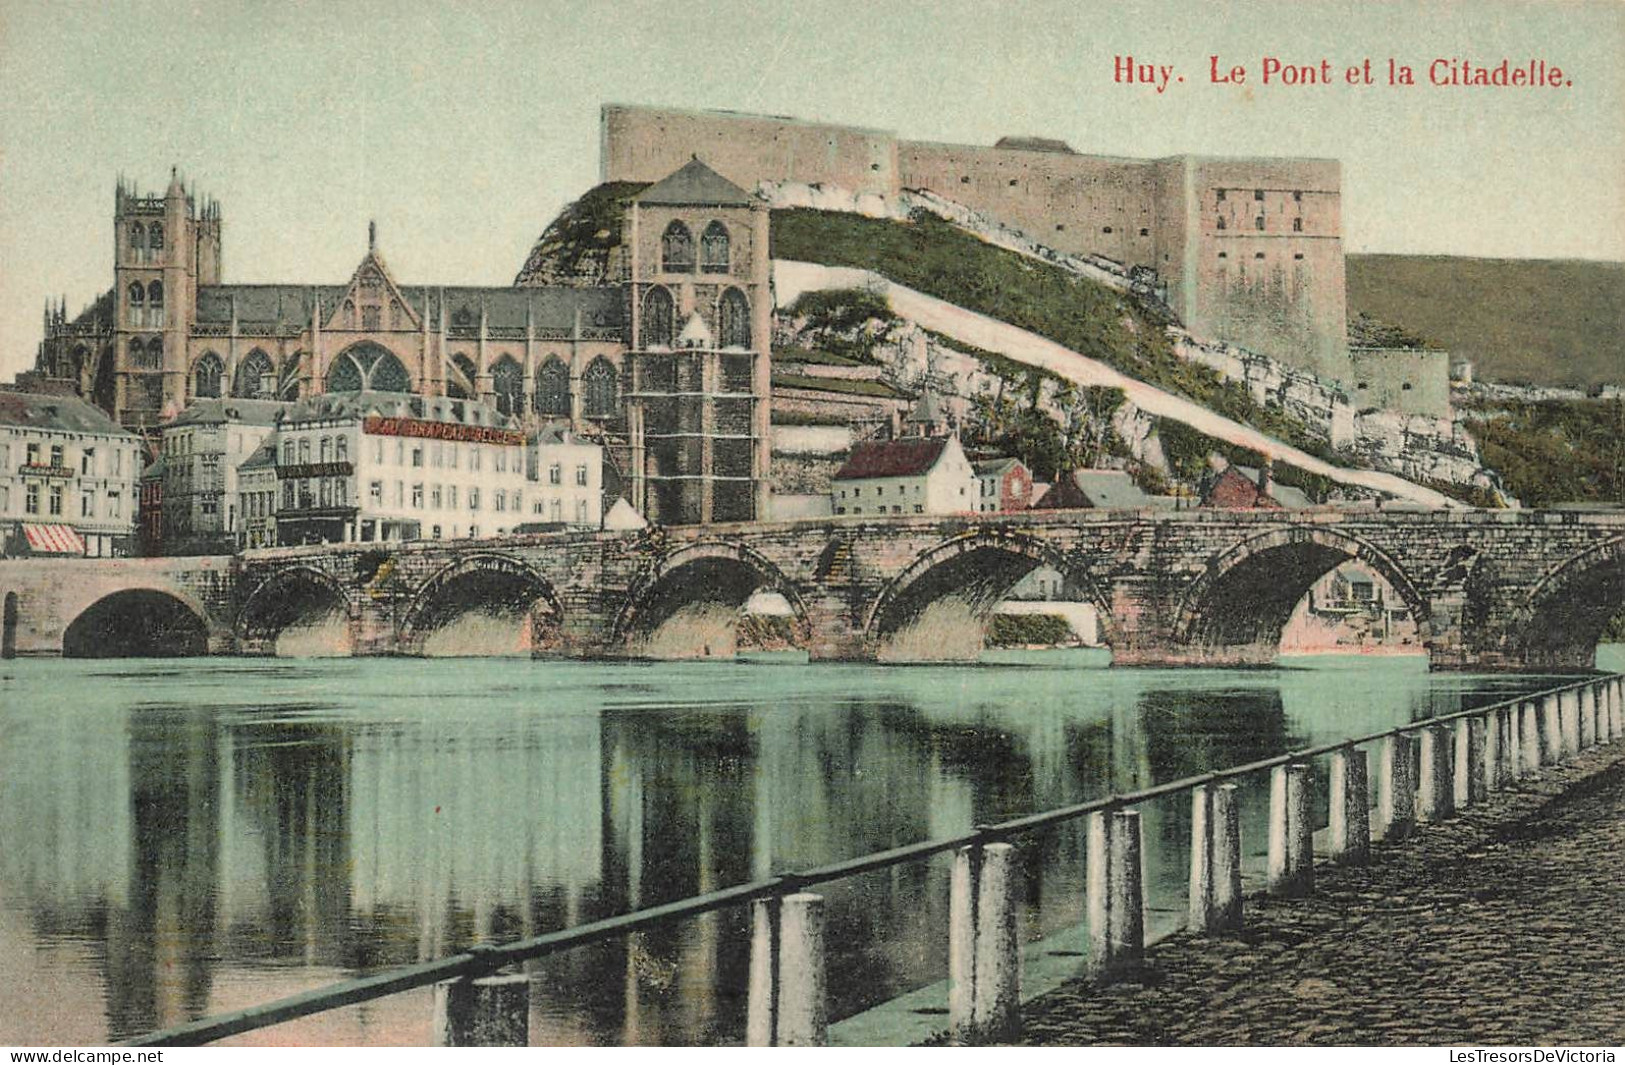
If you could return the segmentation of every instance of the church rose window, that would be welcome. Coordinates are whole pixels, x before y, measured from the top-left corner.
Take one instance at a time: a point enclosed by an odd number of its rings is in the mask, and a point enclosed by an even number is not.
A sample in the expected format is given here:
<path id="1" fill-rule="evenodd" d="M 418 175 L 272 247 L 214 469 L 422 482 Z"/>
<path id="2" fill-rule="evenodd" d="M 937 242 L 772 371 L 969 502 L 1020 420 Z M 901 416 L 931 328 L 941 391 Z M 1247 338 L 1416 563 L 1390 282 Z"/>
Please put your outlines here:
<path id="1" fill-rule="evenodd" d="M 703 273 L 728 273 L 730 262 L 730 239 L 727 229 L 721 222 L 713 221 L 706 227 L 701 242 L 701 268 Z"/>
<path id="2" fill-rule="evenodd" d="M 583 376 L 584 402 L 585 416 L 598 418 L 614 416 L 618 403 L 618 372 L 608 360 L 600 356 L 588 368 Z"/>
<path id="3" fill-rule="evenodd" d="M 644 299 L 641 327 L 641 345 L 646 349 L 657 347 L 672 347 L 675 337 L 674 321 L 675 317 L 673 299 L 666 289 L 657 286 L 650 289 Z"/>
<path id="4" fill-rule="evenodd" d="M 549 357 L 539 370 L 534 399 L 536 412 L 545 415 L 568 415 L 570 411 L 570 391 L 569 370 L 558 357 Z"/>
<path id="5" fill-rule="evenodd" d="M 693 240 L 690 230 L 681 222 L 673 220 L 668 226 L 663 234 L 661 243 L 662 267 L 665 272 L 674 273 L 692 273 L 695 266 Z"/>
<path id="6" fill-rule="evenodd" d="M 751 341 L 750 308 L 746 297 L 738 288 L 729 288 L 723 294 L 720 301 L 718 314 L 719 326 L 719 346 L 723 348 L 750 348 Z"/>

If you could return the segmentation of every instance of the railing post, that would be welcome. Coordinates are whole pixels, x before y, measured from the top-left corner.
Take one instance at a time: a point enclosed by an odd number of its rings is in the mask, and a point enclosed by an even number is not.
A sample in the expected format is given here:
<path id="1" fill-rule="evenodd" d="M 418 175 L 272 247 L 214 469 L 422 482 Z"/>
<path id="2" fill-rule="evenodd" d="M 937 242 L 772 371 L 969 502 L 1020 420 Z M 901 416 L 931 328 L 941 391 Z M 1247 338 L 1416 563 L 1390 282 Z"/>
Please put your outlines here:
<path id="1" fill-rule="evenodd" d="M 1437 725 L 1429 725 L 1421 730 L 1418 787 L 1418 819 L 1425 822 L 1436 822 L 1448 818 L 1452 811 L 1452 799 L 1449 746 L 1446 727 Z"/>
<path id="2" fill-rule="evenodd" d="M 752 935 L 748 982 L 746 1045 L 753 1047 L 769 1047 L 774 1045 L 775 1023 L 778 918 L 779 902 L 778 897 L 765 897 L 752 900 Z"/>
<path id="3" fill-rule="evenodd" d="M 1213 899 L 1210 926 L 1212 930 L 1236 931 L 1242 927 L 1241 852 L 1239 813 L 1236 799 L 1238 788 L 1235 784 L 1226 783 L 1218 787 L 1212 794 L 1212 829 L 1213 851 L 1212 877 Z"/>
<path id="4" fill-rule="evenodd" d="M 1486 749 L 1486 722 L 1484 717 L 1475 715 L 1455 720 L 1455 760 L 1453 770 L 1453 796 L 1455 807 L 1460 809 L 1483 801 L 1486 793 L 1485 783 Z"/>
<path id="5" fill-rule="evenodd" d="M 1606 726 L 1604 721 L 1605 707 L 1604 703 L 1605 691 L 1603 682 L 1594 682 L 1587 687 L 1587 703 L 1591 745 L 1596 746 L 1606 742 Z"/>
<path id="6" fill-rule="evenodd" d="M 434 984 L 434 1045 L 446 1047 L 522 1047 L 528 1045 L 529 979 L 522 973 L 447 980 Z"/>
<path id="7" fill-rule="evenodd" d="M 1625 698 L 1625 680 L 1615 676 L 1608 683 L 1607 688 L 1609 695 L 1608 699 L 1610 740 L 1625 737 L 1625 705 L 1621 705 Z"/>
<path id="8" fill-rule="evenodd" d="M 1563 759 L 1562 699 L 1558 693 L 1550 693 L 1541 698 L 1540 725 L 1541 765 L 1555 764 Z"/>
<path id="9" fill-rule="evenodd" d="M 1142 827 L 1138 810 L 1120 810 L 1113 813 L 1110 868 L 1111 898 L 1109 919 L 1110 935 L 1110 969 L 1118 974 L 1139 969 L 1143 961 L 1145 920 L 1144 907 L 1142 853 Z"/>
<path id="10" fill-rule="evenodd" d="M 1370 837 L 1367 753 L 1363 748 L 1347 746 L 1332 753 L 1329 804 L 1329 834 L 1333 860 L 1348 865 L 1364 864 L 1368 860 Z"/>
<path id="11" fill-rule="evenodd" d="M 1095 976 L 1104 977 L 1111 969 L 1111 874 L 1113 811 L 1109 808 L 1089 813 L 1086 823 L 1086 898 L 1090 948 L 1088 966 Z"/>
<path id="12" fill-rule="evenodd" d="M 1599 683 L 1599 743 L 1607 743 L 1611 744 L 1616 735 L 1614 725 L 1614 680 L 1610 678 Z"/>
<path id="13" fill-rule="evenodd" d="M 1559 747 L 1561 760 L 1569 760 L 1579 753 L 1579 697 L 1575 690 L 1571 689 L 1559 694 Z"/>
<path id="14" fill-rule="evenodd" d="M 1586 684 L 1575 691 L 1577 752 L 1587 750 L 1595 744 L 1595 707 L 1593 685 Z"/>
<path id="15" fill-rule="evenodd" d="M 1215 843 L 1214 836 L 1213 801 L 1216 788 L 1210 784 L 1200 784 L 1192 787 L 1191 832 L 1188 889 L 1188 908 L 1187 927 L 1192 933 L 1205 934 L 1211 930 L 1213 916 L 1214 890 L 1213 875 Z"/>
<path id="16" fill-rule="evenodd" d="M 1510 786 L 1515 774 L 1515 767 L 1517 763 L 1518 739 L 1516 724 L 1516 709 L 1511 706 L 1502 706 L 1495 711 L 1494 718 L 1497 741 L 1492 748 L 1493 756 L 1487 763 L 1487 781 L 1489 790 L 1501 790 Z"/>
<path id="17" fill-rule="evenodd" d="M 1274 895 L 1295 896 L 1310 893 L 1313 885 L 1312 817 L 1312 767 L 1302 764 L 1278 765 L 1272 770 L 1270 820 L 1268 848 L 1268 890 Z"/>
<path id="18" fill-rule="evenodd" d="M 965 846 L 956 853 L 951 882 L 950 913 L 950 965 L 949 1020 L 951 1037 L 960 1044 L 1012 1039 L 1019 1027 L 1020 943 L 1017 931 L 1017 874 L 1013 846 L 1006 842 Z"/>
<path id="19" fill-rule="evenodd" d="M 1537 774 L 1542 763 L 1541 716 L 1540 707 L 1532 700 L 1523 700 L 1518 705 L 1519 749 L 1520 757 L 1518 767 L 1520 777 L 1527 778 Z"/>
<path id="20" fill-rule="evenodd" d="M 1412 739 L 1408 734 L 1395 732 L 1383 737 L 1379 751 L 1379 765 L 1377 819 L 1382 838 L 1387 841 L 1403 839 L 1412 833 L 1415 824 L 1416 800 L 1412 756 Z"/>
<path id="21" fill-rule="evenodd" d="M 775 1044 L 781 1046 L 822 1046 L 827 1044 L 827 1015 L 825 977 L 825 920 L 822 895 L 802 892 L 784 897 L 780 905 L 780 931 Z"/>

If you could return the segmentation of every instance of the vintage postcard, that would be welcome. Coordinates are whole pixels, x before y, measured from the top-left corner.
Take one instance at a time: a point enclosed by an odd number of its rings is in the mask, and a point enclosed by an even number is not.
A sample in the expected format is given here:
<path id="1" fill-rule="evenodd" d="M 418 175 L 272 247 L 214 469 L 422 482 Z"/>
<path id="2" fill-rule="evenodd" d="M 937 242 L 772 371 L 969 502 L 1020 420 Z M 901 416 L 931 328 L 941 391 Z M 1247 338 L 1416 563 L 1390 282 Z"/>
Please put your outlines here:
<path id="1" fill-rule="evenodd" d="M 1350 3 L 1042 0 L 861 3 L 172 0 L 0 4 L 0 941 L 0 1039 L 20 1062 L 98 1046 L 1494 1046 L 1567 1048 L 1600 1063 L 1625 1039 L 1625 688 L 1625 5 L 1614 0 Z"/>

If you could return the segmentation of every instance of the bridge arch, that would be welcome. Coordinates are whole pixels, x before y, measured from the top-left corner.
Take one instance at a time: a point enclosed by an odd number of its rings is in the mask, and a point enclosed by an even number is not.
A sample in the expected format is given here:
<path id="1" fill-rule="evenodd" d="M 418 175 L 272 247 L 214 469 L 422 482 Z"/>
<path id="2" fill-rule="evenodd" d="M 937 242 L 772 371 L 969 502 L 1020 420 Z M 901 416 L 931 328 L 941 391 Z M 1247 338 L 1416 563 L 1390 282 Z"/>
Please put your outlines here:
<path id="1" fill-rule="evenodd" d="M 1532 668 L 1589 669 L 1595 666 L 1597 645 L 1610 620 L 1625 606 L 1625 537 L 1616 538 L 1587 548 L 1547 571 L 1530 591 L 1512 617 L 1511 636 L 1521 646 L 1523 663 Z"/>
<path id="2" fill-rule="evenodd" d="M 303 655 L 350 654 L 359 606 L 354 596 L 340 581 L 317 567 L 301 564 L 278 569 L 254 588 L 243 601 L 237 617 L 238 644 L 245 654 L 277 654 L 283 635 L 294 631 L 311 638 L 299 650 Z"/>
<path id="3" fill-rule="evenodd" d="M 788 639 L 794 646 L 806 646 L 809 629 L 806 609 L 798 590 L 777 566 L 747 546 L 722 540 L 704 540 L 684 547 L 662 558 L 645 577 L 633 585 L 613 627 L 613 641 L 631 652 L 659 657 L 700 657 L 722 652 L 716 641 L 732 646 L 738 615 L 757 591 L 766 590 L 782 596 L 790 610 Z M 662 648 L 656 638 L 665 625 L 685 615 L 694 621 L 693 647 L 677 644 Z"/>
<path id="4" fill-rule="evenodd" d="M 116 590 L 93 600 L 76 613 L 63 629 L 61 650 L 64 657 L 95 658 L 148 657 L 192 657 L 207 654 L 211 627 L 207 610 L 201 602 L 181 589 L 170 587 L 136 586 Z"/>
<path id="5" fill-rule="evenodd" d="M 962 638 L 942 643 L 943 632 L 931 635 L 940 644 L 923 657 L 974 658 L 980 651 L 985 627 L 996 606 L 1032 571 L 1044 565 L 1055 569 L 1095 608 L 1104 641 L 1110 643 L 1110 601 L 1088 566 L 1046 538 L 986 526 L 957 535 L 924 551 L 882 589 L 864 618 L 865 644 L 884 656 L 886 645 L 913 623 L 920 621 L 934 604 L 953 599 L 964 607 L 968 615 L 948 624 Z M 903 657 L 919 657 L 905 651 Z"/>
<path id="6" fill-rule="evenodd" d="M 552 583 L 524 561 L 497 552 L 482 552 L 453 560 L 425 580 L 407 607 L 400 624 L 398 645 L 404 653 L 495 654 L 545 650 L 555 645 L 564 611 Z M 435 638 L 460 617 L 482 616 L 495 622 L 497 627 L 482 626 L 461 636 L 455 643 L 436 646 Z"/>
<path id="7" fill-rule="evenodd" d="M 1262 664 L 1275 660 L 1286 623 L 1317 580 L 1343 563 L 1356 562 L 1381 576 L 1402 600 L 1415 621 L 1424 646 L 1432 644 L 1431 607 L 1407 572 L 1390 556 L 1359 537 L 1320 526 L 1293 526 L 1250 537 L 1215 557 L 1184 593 L 1175 627 L 1176 639 L 1199 656 L 1226 664 Z"/>

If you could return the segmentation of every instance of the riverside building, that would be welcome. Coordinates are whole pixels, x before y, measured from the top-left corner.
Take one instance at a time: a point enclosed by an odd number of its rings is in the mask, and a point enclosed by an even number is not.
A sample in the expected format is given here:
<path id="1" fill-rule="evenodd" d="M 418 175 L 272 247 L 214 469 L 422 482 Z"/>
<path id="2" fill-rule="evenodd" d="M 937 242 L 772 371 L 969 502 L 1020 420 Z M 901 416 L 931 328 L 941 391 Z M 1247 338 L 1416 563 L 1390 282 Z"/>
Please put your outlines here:
<path id="1" fill-rule="evenodd" d="M 275 430 L 276 421 L 289 404 L 274 401 L 235 398 L 200 398 L 163 425 L 161 432 L 163 541 L 165 553 L 175 555 L 232 552 L 245 545 L 246 537 L 238 486 L 239 468 Z"/>
<path id="2" fill-rule="evenodd" d="M 494 408 L 476 401 L 365 391 L 351 393 L 322 393 L 297 402 L 283 417 L 277 439 L 275 533 L 279 545 L 331 542 L 369 542 L 492 537 L 507 534 L 525 520 L 526 436 Z"/>
<path id="3" fill-rule="evenodd" d="M 136 499 L 141 460 L 138 438 L 118 426 L 103 412 L 75 396 L 0 390 L 0 556 L 114 557 L 131 553 L 135 527 Z"/>

